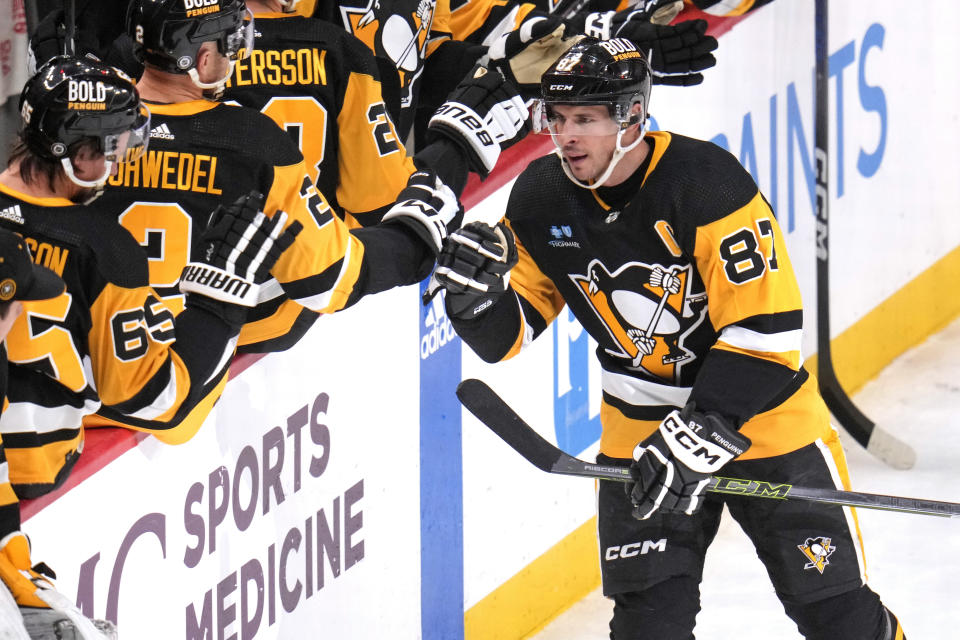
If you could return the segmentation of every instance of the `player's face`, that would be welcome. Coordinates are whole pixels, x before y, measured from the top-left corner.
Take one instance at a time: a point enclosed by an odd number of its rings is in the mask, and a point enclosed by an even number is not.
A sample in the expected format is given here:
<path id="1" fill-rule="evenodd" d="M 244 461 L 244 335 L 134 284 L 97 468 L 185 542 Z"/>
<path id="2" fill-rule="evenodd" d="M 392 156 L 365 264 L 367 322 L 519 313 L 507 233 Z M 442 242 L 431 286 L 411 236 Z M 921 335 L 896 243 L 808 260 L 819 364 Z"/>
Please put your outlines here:
<path id="1" fill-rule="evenodd" d="M 556 142 L 573 175 L 582 182 L 589 182 L 599 177 L 605 170 L 611 161 L 616 148 L 618 127 L 612 119 L 606 106 L 600 105 L 552 105 L 552 130 Z"/>

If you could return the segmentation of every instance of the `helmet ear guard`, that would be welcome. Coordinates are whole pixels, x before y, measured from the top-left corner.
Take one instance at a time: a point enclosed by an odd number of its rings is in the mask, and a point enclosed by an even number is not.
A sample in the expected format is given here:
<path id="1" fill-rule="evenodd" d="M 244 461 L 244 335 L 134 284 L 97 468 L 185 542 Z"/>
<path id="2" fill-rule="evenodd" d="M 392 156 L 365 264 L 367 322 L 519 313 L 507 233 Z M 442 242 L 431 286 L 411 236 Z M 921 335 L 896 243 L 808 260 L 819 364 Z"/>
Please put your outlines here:
<path id="1" fill-rule="evenodd" d="M 584 38 L 565 53 L 541 77 L 541 98 L 534 106 L 533 130 L 552 135 L 566 175 L 579 186 L 595 190 L 606 181 L 621 158 L 641 142 L 648 126 L 647 117 L 652 78 L 650 67 L 646 58 L 633 42 L 623 38 L 604 40 Z M 552 105 L 591 106 L 595 105 L 606 106 L 612 126 L 604 129 L 597 125 L 593 133 L 584 130 L 578 131 L 578 135 L 616 135 L 616 147 L 606 170 L 594 182 L 587 184 L 574 177 L 563 155 L 557 138 L 560 133 L 553 115 Z M 640 136 L 624 148 L 620 143 L 625 132 L 636 123 L 640 125 Z M 641 104 L 641 113 L 635 113 L 634 104 Z"/>

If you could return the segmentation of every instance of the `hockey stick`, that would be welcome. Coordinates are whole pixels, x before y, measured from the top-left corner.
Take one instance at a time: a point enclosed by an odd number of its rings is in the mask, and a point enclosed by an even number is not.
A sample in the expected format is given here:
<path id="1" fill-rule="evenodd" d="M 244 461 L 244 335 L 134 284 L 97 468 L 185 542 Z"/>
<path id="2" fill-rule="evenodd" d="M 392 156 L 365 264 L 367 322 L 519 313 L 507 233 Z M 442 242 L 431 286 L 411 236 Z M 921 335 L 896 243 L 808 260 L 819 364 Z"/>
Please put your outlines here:
<path id="1" fill-rule="evenodd" d="M 485 383 L 476 379 L 466 379 L 459 384 L 456 393 L 461 402 L 475 416 L 522 456 L 538 468 L 549 473 L 627 482 L 632 482 L 629 467 L 621 465 L 605 465 L 590 463 L 568 455 L 542 437 L 518 415 Z M 820 488 L 801 487 L 788 484 L 714 476 L 707 488 L 709 492 L 764 498 L 796 500 L 947 517 L 960 517 L 960 504 L 948 502 Z"/>
<path id="2" fill-rule="evenodd" d="M 890 466 L 899 469 L 911 469 L 915 463 L 916 455 L 911 447 L 878 426 L 862 413 L 846 394 L 835 373 L 830 348 L 829 243 L 828 183 L 829 179 L 828 132 L 828 0 L 816 0 L 815 9 L 816 80 L 815 153 L 816 193 L 816 226 L 817 334 L 817 373 L 820 393 L 831 413 L 848 434 L 869 452 Z"/>
<path id="3" fill-rule="evenodd" d="M 64 15 L 65 27 L 64 54 L 71 56 L 76 56 L 76 47 L 75 43 L 76 37 L 76 11 L 75 0 L 64 0 Z"/>

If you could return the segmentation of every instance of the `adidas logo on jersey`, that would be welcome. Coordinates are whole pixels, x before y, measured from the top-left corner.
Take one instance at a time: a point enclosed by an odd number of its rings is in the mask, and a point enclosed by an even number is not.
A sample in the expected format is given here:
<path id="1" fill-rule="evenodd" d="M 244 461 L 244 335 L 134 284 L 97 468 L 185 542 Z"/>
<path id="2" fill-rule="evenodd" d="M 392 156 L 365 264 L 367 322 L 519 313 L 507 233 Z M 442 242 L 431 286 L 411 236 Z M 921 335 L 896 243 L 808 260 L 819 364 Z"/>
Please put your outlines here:
<path id="1" fill-rule="evenodd" d="M 424 331 L 421 339 L 420 350 L 421 359 L 424 360 L 435 353 L 442 347 L 453 340 L 457 335 L 450 320 L 445 311 L 444 302 L 445 292 L 433 298 L 424 321 Z"/>
<path id="2" fill-rule="evenodd" d="M 0 210 L 0 218 L 10 220 L 19 224 L 24 224 L 24 219 L 21 214 L 20 205 L 15 205 L 10 207 Z"/>
<path id="3" fill-rule="evenodd" d="M 168 127 L 167 123 L 163 123 L 150 131 L 150 138 L 156 138 L 170 140 L 174 140 L 174 136 Z"/>

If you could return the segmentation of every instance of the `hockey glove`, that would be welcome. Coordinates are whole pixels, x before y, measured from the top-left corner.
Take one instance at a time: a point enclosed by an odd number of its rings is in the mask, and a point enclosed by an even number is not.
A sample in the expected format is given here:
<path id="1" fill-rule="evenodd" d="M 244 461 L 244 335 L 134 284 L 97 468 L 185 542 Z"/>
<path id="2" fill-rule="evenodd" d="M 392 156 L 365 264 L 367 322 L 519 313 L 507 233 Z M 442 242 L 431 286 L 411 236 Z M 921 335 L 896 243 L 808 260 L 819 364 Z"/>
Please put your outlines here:
<path id="1" fill-rule="evenodd" d="M 427 142 L 436 136 L 449 138 L 465 151 L 471 170 L 483 177 L 488 175 L 496 163 L 501 150 L 507 148 L 521 139 L 529 130 L 528 119 L 529 113 L 515 86 L 498 71 L 488 71 L 486 67 L 476 65 L 429 120 Z"/>
<path id="2" fill-rule="evenodd" d="M 713 412 L 701 413 L 696 411 L 693 403 L 688 403 L 681 412 L 674 410 L 661 423 L 657 431 L 635 447 L 633 454 L 634 462 L 630 469 L 634 483 L 626 485 L 626 491 L 634 506 L 633 517 L 644 521 L 658 511 L 693 515 L 702 505 L 702 499 L 712 475 L 729 462 L 746 451 L 752 442 L 741 434 L 723 417 Z"/>
<path id="3" fill-rule="evenodd" d="M 262 211 L 264 196 L 255 191 L 240 197 L 228 207 L 218 206 L 213 212 L 194 252 L 198 259 L 187 263 L 181 275 L 180 290 L 186 294 L 188 304 L 203 307 L 219 316 L 232 325 L 239 326 L 243 324 L 248 308 L 255 306 L 259 298 L 259 285 L 269 278 L 269 272 L 280 256 L 292 243 L 303 227 L 297 220 L 284 229 L 288 217 L 285 212 L 278 211 L 269 219 Z"/>
<path id="4" fill-rule="evenodd" d="M 654 84 L 680 86 L 689 86 L 703 83 L 703 71 L 716 65 L 716 59 L 712 53 L 718 46 L 717 39 L 706 34 L 707 22 L 703 20 L 691 20 L 672 25 L 653 24 L 645 16 L 643 10 L 626 10 L 618 12 L 593 13 L 577 17 L 584 19 L 583 31 L 589 36 L 605 39 L 616 37 L 626 38 L 634 42 L 641 51 L 648 55 Z"/>
<path id="5" fill-rule="evenodd" d="M 9 590 L 18 607 L 25 628 L 30 638 L 72 638 L 78 640 L 111 640 L 116 638 L 116 631 L 111 622 L 100 620 L 91 620 L 84 616 L 70 600 L 54 588 L 52 581 L 55 577 L 50 569 L 42 563 L 31 567 L 29 541 L 23 533 L 16 531 L 0 540 L 0 578 Z"/>
<path id="6" fill-rule="evenodd" d="M 480 222 L 472 222 L 452 233 L 445 242 L 434 275 L 434 281 L 446 290 L 447 313 L 452 317 L 468 320 L 473 318 L 491 306 L 508 288 L 510 270 L 518 263 L 518 253 L 512 231 L 502 221 L 493 227 Z"/>
<path id="7" fill-rule="evenodd" d="M 560 18 L 550 15 L 542 15 L 538 13 L 529 15 L 517 29 L 501 35 L 491 43 L 486 57 L 479 60 L 483 64 L 488 63 L 502 72 L 505 77 L 517 85 L 524 99 L 540 98 L 540 83 L 542 75 L 556 60 L 579 40 L 581 36 L 570 33 L 565 24 Z"/>
<path id="8" fill-rule="evenodd" d="M 50 12 L 40 20 L 30 37 L 27 52 L 27 70 L 29 76 L 33 76 L 39 68 L 51 59 L 64 53 L 66 37 L 65 14 L 64 9 L 58 9 Z M 96 38 L 91 35 L 88 30 L 77 28 L 74 33 L 74 51 L 76 58 L 87 57 L 96 60 L 100 59 L 97 54 L 98 44 Z"/>
<path id="9" fill-rule="evenodd" d="M 395 204 L 384 215 L 382 221 L 393 220 L 408 226 L 430 247 L 434 255 L 439 254 L 449 230 L 457 228 L 462 220 L 463 210 L 456 196 L 450 188 L 445 185 L 433 171 L 424 170 L 415 172 L 409 177 L 407 185 L 400 193 Z"/>

